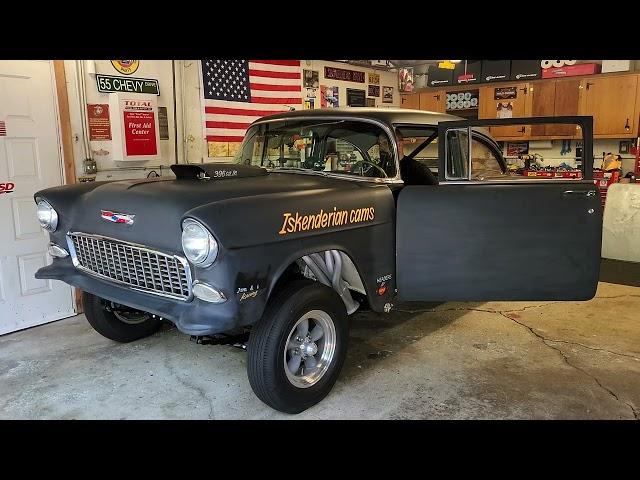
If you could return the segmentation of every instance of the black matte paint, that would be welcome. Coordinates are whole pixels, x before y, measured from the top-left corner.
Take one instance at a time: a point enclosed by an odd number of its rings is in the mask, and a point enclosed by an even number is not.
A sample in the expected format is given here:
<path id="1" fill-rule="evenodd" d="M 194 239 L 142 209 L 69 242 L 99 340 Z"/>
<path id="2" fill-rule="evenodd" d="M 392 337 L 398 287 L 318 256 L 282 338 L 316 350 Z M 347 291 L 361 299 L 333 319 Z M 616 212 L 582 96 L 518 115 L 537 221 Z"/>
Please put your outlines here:
<path id="1" fill-rule="evenodd" d="M 53 188 L 37 192 L 34 197 L 45 197 L 59 214 L 58 230 L 50 235 L 52 241 L 66 248 L 66 231 L 77 231 L 106 236 L 183 256 L 181 244 L 181 221 L 189 216 L 203 222 L 216 238 L 221 249 L 213 266 L 204 269 L 192 267 L 194 279 L 206 282 L 223 291 L 228 300 L 222 304 L 209 304 L 198 299 L 184 302 L 138 292 L 80 272 L 74 268 L 70 258 L 54 259 L 53 264 L 37 271 L 37 278 L 58 279 L 104 298 L 163 316 L 172 321 L 185 333 L 201 335 L 210 334 L 253 323 L 260 318 L 273 287 L 284 269 L 303 255 L 329 249 L 341 250 L 349 255 L 358 269 L 370 299 L 371 308 L 380 312 L 393 295 L 393 289 L 381 297 L 375 295 L 375 278 L 394 270 L 394 229 L 395 205 L 391 190 L 385 185 L 339 179 L 318 175 L 294 173 L 271 173 L 266 175 L 205 180 L 132 180 L 95 183 Z M 321 209 L 329 211 L 334 208 L 347 209 L 375 207 L 375 218 L 371 221 L 283 235 L 279 234 L 285 212 L 298 212 L 302 215 L 315 214 Z M 102 220 L 100 209 L 135 215 L 133 225 L 118 224 Z M 250 287 L 246 283 L 259 285 L 262 291 L 254 297 L 240 301 L 237 288 Z M 192 172 L 183 172 L 192 179 Z"/>
<path id="2" fill-rule="evenodd" d="M 401 300 L 439 301 L 452 300 L 469 301 L 492 300 L 587 300 L 595 295 L 599 272 L 602 223 L 602 209 L 595 185 L 589 181 L 558 182 L 450 184 L 435 188 L 419 186 L 404 188 L 399 195 L 397 225 L 397 284 Z M 565 195 L 566 191 L 583 192 Z M 594 196 L 587 196 L 586 192 L 594 192 Z"/>

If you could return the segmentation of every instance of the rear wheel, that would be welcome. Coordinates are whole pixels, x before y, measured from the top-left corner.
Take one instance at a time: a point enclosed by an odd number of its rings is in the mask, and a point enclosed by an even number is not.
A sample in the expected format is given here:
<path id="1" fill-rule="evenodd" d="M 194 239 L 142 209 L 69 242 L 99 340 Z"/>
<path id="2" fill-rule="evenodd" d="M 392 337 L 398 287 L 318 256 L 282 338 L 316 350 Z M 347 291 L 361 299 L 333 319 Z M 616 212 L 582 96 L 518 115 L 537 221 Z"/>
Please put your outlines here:
<path id="1" fill-rule="evenodd" d="M 149 336 L 157 331 L 161 325 L 161 320 L 148 313 L 105 300 L 87 292 L 83 292 L 82 299 L 85 316 L 93 328 L 99 333 L 105 337 L 118 342 L 125 343 Z"/>
<path id="2" fill-rule="evenodd" d="M 330 391 L 338 377 L 346 355 L 348 336 L 347 314 L 344 304 L 335 291 L 323 285 L 302 279 L 285 287 L 271 301 L 263 316 L 252 329 L 247 347 L 248 355 L 248 377 L 253 390 L 262 401 L 273 408 L 286 413 L 299 413 L 322 400 Z"/>

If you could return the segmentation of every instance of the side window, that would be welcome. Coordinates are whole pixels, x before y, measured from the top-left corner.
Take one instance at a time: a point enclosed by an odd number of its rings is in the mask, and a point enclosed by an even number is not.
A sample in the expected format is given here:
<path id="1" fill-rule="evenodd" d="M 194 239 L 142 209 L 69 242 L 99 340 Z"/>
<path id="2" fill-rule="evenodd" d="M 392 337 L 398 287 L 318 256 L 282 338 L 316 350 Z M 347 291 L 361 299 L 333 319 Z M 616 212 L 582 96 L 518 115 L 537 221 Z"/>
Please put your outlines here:
<path id="1" fill-rule="evenodd" d="M 493 179 L 503 176 L 501 165 L 497 156 L 493 149 L 486 143 L 473 134 L 472 135 L 471 145 L 469 145 L 469 128 L 456 129 L 448 130 L 446 134 L 446 178 L 449 180 L 478 180 Z M 468 151 L 471 146 L 471 152 Z"/>
<path id="2" fill-rule="evenodd" d="M 493 151 L 484 143 L 473 137 L 472 144 L 471 173 L 470 180 L 483 180 L 485 179 L 499 177 L 503 175 L 500 164 Z"/>
<path id="3" fill-rule="evenodd" d="M 450 180 L 468 180 L 469 152 L 469 129 L 465 128 L 448 130 L 446 134 L 446 178 Z"/>

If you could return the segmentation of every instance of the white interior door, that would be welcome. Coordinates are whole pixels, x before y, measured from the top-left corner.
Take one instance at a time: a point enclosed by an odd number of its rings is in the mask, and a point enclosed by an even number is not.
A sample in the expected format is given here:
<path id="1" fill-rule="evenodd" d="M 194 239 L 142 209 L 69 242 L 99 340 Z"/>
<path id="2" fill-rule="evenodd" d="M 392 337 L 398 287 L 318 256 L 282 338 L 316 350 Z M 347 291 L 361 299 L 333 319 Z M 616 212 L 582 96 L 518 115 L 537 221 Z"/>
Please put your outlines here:
<path id="1" fill-rule="evenodd" d="M 6 333 L 70 316 L 74 314 L 73 292 L 71 287 L 59 281 L 35 279 L 34 272 L 52 261 L 47 252 L 48 236 L 40 227 L 37 220 L 33 194 L 40 189 L 62 184 L 62 166 L 59 142 L 55 85 L 53 73 L 53 63 L 49 61 L 0 61 L 0 220 L 2 224 L 0 231 L 0 334 Z"/>

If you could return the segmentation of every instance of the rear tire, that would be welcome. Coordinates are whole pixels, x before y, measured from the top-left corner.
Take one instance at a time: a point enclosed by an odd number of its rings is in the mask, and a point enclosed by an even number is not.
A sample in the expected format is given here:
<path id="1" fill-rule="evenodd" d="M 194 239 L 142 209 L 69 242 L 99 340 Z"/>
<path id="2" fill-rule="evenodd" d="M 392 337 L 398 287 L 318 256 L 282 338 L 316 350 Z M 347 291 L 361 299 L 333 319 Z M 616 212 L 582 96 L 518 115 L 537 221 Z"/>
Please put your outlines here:
<path id="1" fill-rule="evenodd" d="M 126 343 L 146 337 L 156 332 L 161 327 L 161 320 L 145 312 L 120 306 L 87 292 L 83 292 L 82 300 L 85 316 L 92 327 L 99 333 L 109 339 L 122 343 Z"/>
<path id="2" fill-rule="evenodd" d="M 343 302 L 335 291 L 321 284 L 307 280 L 298 280 L 286 286 L 270 301 L 263 316 L 252 328 L 247 347 L 248 357 L 247 370 L 249 381 L 254 392 L 264 403 L 277 410 L 292 414 L 299 413 L 321 401 L 330 391 L 338 377 L 346 356 L 348 337 L 347 313 Z"/>

